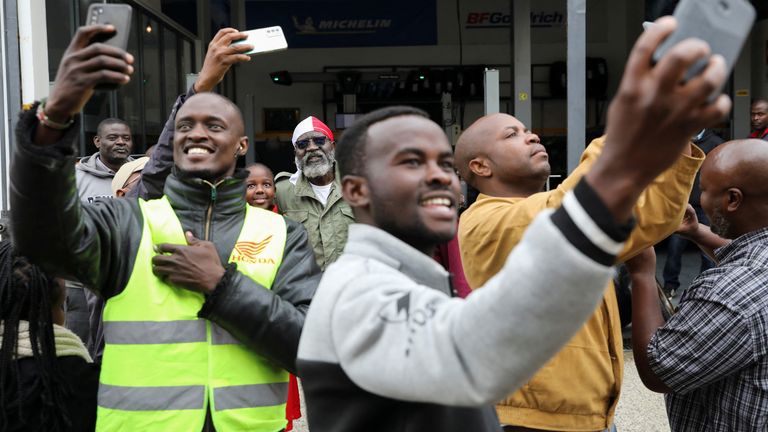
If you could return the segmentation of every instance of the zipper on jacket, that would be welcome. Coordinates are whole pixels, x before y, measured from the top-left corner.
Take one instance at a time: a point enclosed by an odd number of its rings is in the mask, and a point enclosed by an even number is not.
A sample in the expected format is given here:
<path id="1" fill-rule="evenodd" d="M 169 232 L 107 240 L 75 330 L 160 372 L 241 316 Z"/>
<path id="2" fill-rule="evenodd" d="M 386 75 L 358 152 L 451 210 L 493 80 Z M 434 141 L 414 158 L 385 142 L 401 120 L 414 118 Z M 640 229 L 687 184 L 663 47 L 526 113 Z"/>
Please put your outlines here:
<path id="1" fill-rule="evenodd" d="M 210 241 L 210 229 L 212 221 L 213 209 L 217 199 L 217 186 L 221 184 L 225 180 L 223 179 L 214 184 L 213 184 L 205 180 L 202 181 L 211 187 L 210 202 L 207 209 L 206 214 L 204 232 L 204 240 Z"/>

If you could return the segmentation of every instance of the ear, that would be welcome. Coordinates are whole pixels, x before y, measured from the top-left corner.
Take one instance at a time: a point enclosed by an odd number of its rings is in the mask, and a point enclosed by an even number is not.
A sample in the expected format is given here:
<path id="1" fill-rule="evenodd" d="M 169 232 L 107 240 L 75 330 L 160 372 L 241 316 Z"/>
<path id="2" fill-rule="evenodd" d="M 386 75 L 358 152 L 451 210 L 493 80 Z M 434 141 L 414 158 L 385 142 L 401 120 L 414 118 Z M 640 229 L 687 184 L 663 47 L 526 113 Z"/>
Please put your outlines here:
<path id="1" fill-rule="evenodd" d="M 93 137 L 93 143 L 98 150 L 100 147 L 100 138 L 98 134 Z"/>
<path id="2" fill-rule="evenodd" d="M 123 188 L 122 188 L 115 190 L 115 196 L 117 197 L 121 197 L 125 196 L 126 192 Z"/>
<path id="3" fill-rule="evenodd" d="M 735 212 L 739 209 L 743 202 L 744 197 L 742 191 L 737 188 L 729 188 L 724 198 L 724 207 L 727 212 Z"/>
<path id="4" fill-rule="evenodd" d="M 481 157 L 477 157 L 469 161 L 469 168 L 472 173 L 476 176 L 481 177 L 485 177 L 487 178 L 492 176 L 492 170 L 490 166 L 489 161 L 485 158 Z"/>
<path id="5" fill-rule="evenodd" d="M 247 152 L 249 145 L 249 141 L 247 136 L 244 136 L 240 138 L 238 146 L 236 155 L 239 156 L 244 156 Z"/>
<path id="6" fill-rule="evenodd" d="M 341 181 L 341 187 L 343 196 L 350 206 L 354 208 L 367 207 L 370 203 L 370 191 L 367 179 L 361 176 L 353 175 L 345 175 Z"/>

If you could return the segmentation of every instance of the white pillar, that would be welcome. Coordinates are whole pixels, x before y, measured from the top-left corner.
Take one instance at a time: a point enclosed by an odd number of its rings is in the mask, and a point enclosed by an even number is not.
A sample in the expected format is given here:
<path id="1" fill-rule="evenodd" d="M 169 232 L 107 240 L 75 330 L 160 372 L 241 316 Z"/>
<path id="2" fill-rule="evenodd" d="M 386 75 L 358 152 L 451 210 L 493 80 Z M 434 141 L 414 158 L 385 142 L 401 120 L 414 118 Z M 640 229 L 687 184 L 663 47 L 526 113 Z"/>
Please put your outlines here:
<path id="1" fill-rule="evenodd" d="M 740 55 L 736 61 L 733 72 L 733 92 L 731 95 L 733 103 L 733 114 L 731 132 L 731 139 L 741 139 L 746 138 L 749 134 L 751 129 L 750 118 L 750 112 L 751 108 L 750 103 L 753 96 L 750 90 L 751 84 L 751 53 L 749 48 L 751 45 L 751 38 L 745 42 Z"/>
<path id="2" fill-rule="evenodd" d="M 496 69 L 484 69 L 484 115 L 499 113 L 500 98 L 499 81 L 499 71 Z"/>
<path id="3" fill-rule="evenodd" d="M 49 89 L 49 82 L 53 77 L 49 77 L 48 62 L 47 31 L 45 25 L 39 25 L 46 20 L 45 0 L 24 0 L 18 2 L 18 16 L 21 76 L 22 104 L 28 104 L 48 95 Z"/>
<path id="4" fill-rule="evenodd" d="M 512 78 L 514 83 L 512 98 L 513 104 L 514 116 L 528 128 L 533 130 L 531 94 L 531 65 L 530 0 L 514 0 L 512 5 L 513 9 L 513 38 L 514 48 L 513 69 L 514 73 Z"/>
<path id="5" fill-rule="evenodd" d="M 567 145 L 567 167 L 569 174 L 575 168 L 585 147 L 586 103 L 586 72 L 585 68 L 586 60 L 586 0 L 567 0 L 567 102 L 568 106 L 567 115 L 568 140 Z"/>

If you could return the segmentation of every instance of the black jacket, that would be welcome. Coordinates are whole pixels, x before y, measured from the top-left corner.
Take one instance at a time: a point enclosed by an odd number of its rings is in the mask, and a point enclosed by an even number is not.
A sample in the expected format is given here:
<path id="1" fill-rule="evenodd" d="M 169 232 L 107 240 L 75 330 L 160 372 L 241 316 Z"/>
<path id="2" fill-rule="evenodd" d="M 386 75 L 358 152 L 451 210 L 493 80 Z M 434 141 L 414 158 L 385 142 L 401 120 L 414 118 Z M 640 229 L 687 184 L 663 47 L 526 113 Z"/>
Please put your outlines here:
<path id="1" fill-rule="evenodd" d="M 10 173 L 13 239 L 19 253 L 28 257 L 52 274 L 76 278 L 108 299 L 123 291 L 131 274 L 142 233 L 143 220 L 137 199 L 105 200 L 88 205 L 78 199 L 75 181 L 73 145 L 79 131 L 73 126 L 57 144 L 45 147 L 32 145 L 32 138 L 38 123 L 34 108 L 21 114 L 16 130 L 17 144 Z M 321 275 L 304 229 L 300 224 L 286 220 L 287 236 L 283 259 L 270 291 L 237 271 L 207 299 L 198 315 L 218 324 L 247 346 L 289 371 L 294 373 L 297 348 L 306 312 Z M 204 239 L 207 207 L 213 205 L 209 240 L 214 241 L 223 264 L 227 262 L 243 224 L 246 207 L 243 181 L 247 173 L 241 170 L 214 189 L 207 183 L 195 178 L 182 179 L 175 175 L 168 176 L 164 190 L 185 231 L 191 231 L 197 238 Z"/>
<path id="2" fill-rule="evenodd" d="M 74 356 L 56 357 L 57 366 L 62 373 L 64 384 L 68 390 L 62 409 L 71 423 L 65 430 L 73 432 L 91 432 L 95 429 L 97 406 L 97 396 L 99 373 L 99 367 L 92 363 L 87 363 L 84 359 Z M 44 422 L 41 415 L 42 403 L 42 386 L 39 369 L 36 360 L 30 357 L 16 361 L 19 372 L 21 392 L 18 399 L 12 396 L 11 399 L 21 401 L 21 418 L 19 418 L 18 406 L 9 406 L 1 407 L 9 419 L 9 428 L 3 432 L 33 432 L 50 430 L 51 424 Z"/>

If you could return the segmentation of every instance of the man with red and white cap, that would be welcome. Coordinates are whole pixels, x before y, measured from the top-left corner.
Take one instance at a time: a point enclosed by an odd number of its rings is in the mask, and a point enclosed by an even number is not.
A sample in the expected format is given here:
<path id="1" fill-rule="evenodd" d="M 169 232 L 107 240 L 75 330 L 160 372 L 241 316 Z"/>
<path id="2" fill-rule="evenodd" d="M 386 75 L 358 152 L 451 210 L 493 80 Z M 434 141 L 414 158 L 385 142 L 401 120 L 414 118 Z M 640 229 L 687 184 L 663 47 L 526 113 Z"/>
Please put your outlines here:
<path id="1" fill-rule="evenodd" d="M 292 136 L 297 172 L 292 174 L 285 172 L 278 174 L 276 178 L 277 189 L 276 200 L 280 212 L 290 219 L 303 223 L 309 234 L 317 262 L 323 269 L 341 254 L 347 239 L 347 226 L 354 222 L 354 217 L 350 206 L 343 200 L 340 187 L 340 181 L 336 165 L 334 136 L 329 127 L 314 116 L 309 116 L 297 125 Z"/>

